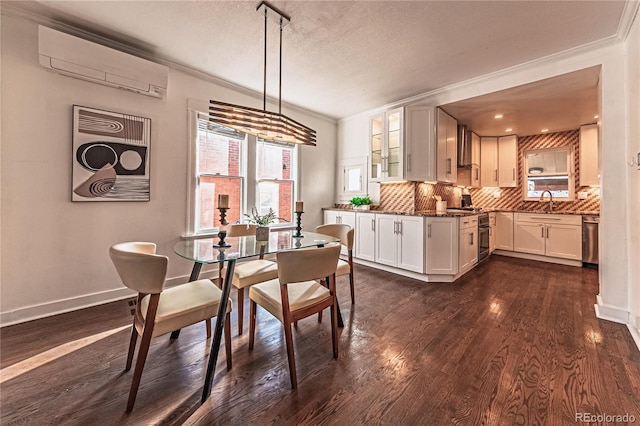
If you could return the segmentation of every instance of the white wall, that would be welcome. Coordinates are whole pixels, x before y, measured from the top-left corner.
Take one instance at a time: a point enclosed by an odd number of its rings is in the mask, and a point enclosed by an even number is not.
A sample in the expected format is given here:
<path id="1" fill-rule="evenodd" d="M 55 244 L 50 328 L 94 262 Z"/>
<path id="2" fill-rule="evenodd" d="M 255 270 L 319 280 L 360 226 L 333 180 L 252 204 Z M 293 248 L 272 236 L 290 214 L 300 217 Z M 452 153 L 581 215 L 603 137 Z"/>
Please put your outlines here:
<path id="1" fill-rule="evenodd" d="M 632 135 L 628 135 L 627 122 L 637 123 L 637 104 L 630 109 L 625 101 L 629 88 L 625 78 L 625 43 L 618 43 L 578 49 L 549 57 L 437 90 L 426 94 L 385 106 L 389 108 L 409 104 L 441 105 L 478 96 L 594 66 L 601 65 L 601 153 L 602 169 L 600 234 L 601 238 L 600 291 L 598 298 L 598 316 L 626 323 L 628 319 L 630 282 L 638 282 L 637 271 L 631 269 L 631 263 L 636 262 L 639 256 L 637 245 L 629 244 L 631 232 L 638 239 L 637 208 L 626 207 L 631 194 L 638 198 L 638 187 L 632 188 L 628 178 L 628 150 L 627 143 Z M 366 138 L 357 142 L 363 145 L 357 148 L 350 145 L 354 142 L 345 138 L 360 134 L 354 127 L 362 125 L 368 115 L 377 112 L 378 108 L 339 121 L 338 152 L 345 155 L 366 150 L 368 142 Z M 635 49 L 635 41 L 627 44 L 626 50 Z M 637 67 L 638 60 L 627 68 Z"/>
<path id="2" fill-rule="evenodd" d="M 640 218 L 640 164 L 627 166 L 629 193 L 627 209 L 629 220 L 629 251 L 628 274 L 630 278 L 629 299 L 630 317 L 637 344 L 640 346 Z M 627 157 L 629 162 L 637 161 L 640 150 L 640 20 L 637 16 L 625 44 L 628 113 L 627 118 L 628 127 L 627 146 Z"/>
<path id="3" fill-rule="evenodd" d="M 258 99 L 172 69 L 170 73 L 167 100 L 159 100 L 51 73 L 38 65 L 37 24 L 19 17 L 3 15 L 1 33 L 2 113 L 1 178 L 2 186 L 1 237 L 1 295 L 0 308 L 2 325 L 104 302 L 128 294 L 122 286 L 108 257 L 108 247 L 117 242 L 135 240 L 155 241 L 159 252 L 170 256 L 169 278 L 174 282 L 186 281 L 192 265 L 172 254 L 172 248 L 186 228 L 187 142 L 187 99 L 213 99 L 248 105 L 262 105 Z M 150 157 L 151 173 L 151 202 L 97 202 L 75 203 L 70 202 L 71 180 L 72 106 L 75 104 L 148 117 L 152 120 Z M 318 147 L 302 147 L 302 181 L 301 198 L 305 203 L 304 226 L 310 229 L 321 223 L 321 208 L 332 204 L 335 179 L 336 122 L 283 106 L 283 112 L 317 130 Z"/>

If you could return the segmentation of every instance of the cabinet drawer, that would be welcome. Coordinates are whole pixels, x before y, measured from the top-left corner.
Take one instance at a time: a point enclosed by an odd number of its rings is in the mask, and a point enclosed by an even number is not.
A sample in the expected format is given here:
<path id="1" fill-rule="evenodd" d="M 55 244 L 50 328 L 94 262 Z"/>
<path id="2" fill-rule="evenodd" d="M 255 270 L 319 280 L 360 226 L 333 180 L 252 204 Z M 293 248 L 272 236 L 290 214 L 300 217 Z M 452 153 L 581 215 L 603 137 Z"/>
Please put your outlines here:
<path id="1" fill-rule="evenodd" d="M 578 215 L 547 214 L 525 213 L 515 213 L 514 218 L 515 222 L 544 223 L 551 224 L 555 223 L 559 224 L 576 225 L 582 225 L 582 216 Z"/>
<path id="2" fill-rule="evenodd" d="M 477 228 L 478 224 L 478 217 L 477 215 L 475 216 L 468 216 L 460 217 L 459 222 L 459 228 L 460 230 L 472 228 Z"/>

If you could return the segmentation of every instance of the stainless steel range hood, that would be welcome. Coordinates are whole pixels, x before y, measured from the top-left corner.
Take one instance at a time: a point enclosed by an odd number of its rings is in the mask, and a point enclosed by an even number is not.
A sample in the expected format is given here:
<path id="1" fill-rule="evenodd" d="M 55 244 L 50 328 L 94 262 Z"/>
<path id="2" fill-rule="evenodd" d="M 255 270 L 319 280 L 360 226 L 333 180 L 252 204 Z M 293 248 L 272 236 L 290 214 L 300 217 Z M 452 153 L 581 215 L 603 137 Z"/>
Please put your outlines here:
<path id="1" fill-rule="evenodd" d="M 457 138 L 457 167 L 471 167 L 472 163 L 472 147 L 470 131 L 468 130 L 466 125 L 458 125 L 457 128 L 458 137 Z"/>

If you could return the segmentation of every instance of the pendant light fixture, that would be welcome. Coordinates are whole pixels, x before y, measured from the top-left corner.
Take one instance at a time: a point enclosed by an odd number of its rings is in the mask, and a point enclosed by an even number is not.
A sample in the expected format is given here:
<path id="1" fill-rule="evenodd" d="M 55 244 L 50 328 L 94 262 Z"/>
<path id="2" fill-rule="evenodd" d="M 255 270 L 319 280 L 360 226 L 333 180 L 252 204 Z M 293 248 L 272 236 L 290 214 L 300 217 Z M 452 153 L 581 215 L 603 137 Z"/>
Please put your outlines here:
<path id="1" fill-rule="evenodd" d="M 281 113 L 282 71 L 282 29 L 290 22 L 290 18 L 263 0 L 255 10 L 264 15 L 264 79 L 263 110 L 211 100 L 209 109 L 210 121 L 247 133 L 266 140 L 316 146 L 316 132 L 308 127 L 286 116 Z M 275 18 L 279 25 L 280 43 L 279 85 L 278 112 L 267 111 L 266 104 L 267 42 L 267 22 L 269 17 Z"/>

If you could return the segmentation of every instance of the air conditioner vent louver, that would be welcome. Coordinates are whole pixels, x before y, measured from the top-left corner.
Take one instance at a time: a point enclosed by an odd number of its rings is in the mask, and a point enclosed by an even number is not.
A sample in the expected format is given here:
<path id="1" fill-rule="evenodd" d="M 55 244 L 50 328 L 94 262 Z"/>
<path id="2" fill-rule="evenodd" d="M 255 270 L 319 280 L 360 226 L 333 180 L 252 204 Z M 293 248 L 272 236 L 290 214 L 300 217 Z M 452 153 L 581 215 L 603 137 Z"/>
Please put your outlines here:
<path id="1" fill-rule="evenodd" d="M 112 87 L 121 88 L 151 97 L 165 98 L 168 84 L 168 67 L 120 51 L 39 25 L 39 62 L 44 67 L 64 75 Z"/>

